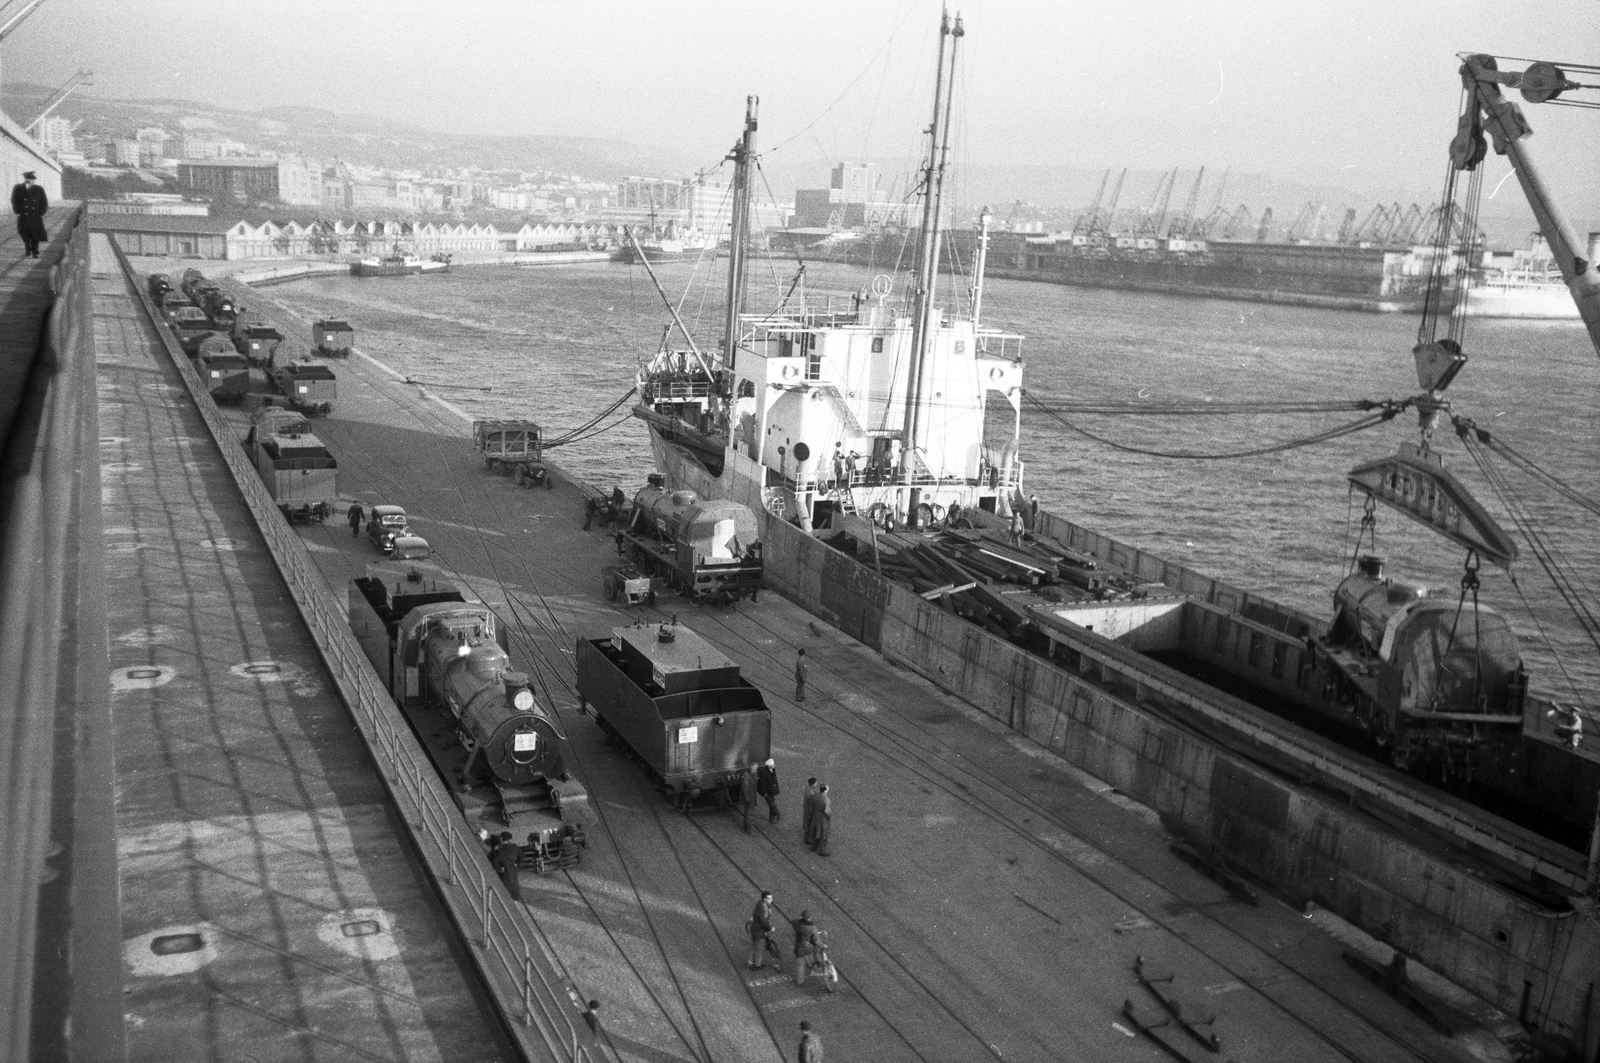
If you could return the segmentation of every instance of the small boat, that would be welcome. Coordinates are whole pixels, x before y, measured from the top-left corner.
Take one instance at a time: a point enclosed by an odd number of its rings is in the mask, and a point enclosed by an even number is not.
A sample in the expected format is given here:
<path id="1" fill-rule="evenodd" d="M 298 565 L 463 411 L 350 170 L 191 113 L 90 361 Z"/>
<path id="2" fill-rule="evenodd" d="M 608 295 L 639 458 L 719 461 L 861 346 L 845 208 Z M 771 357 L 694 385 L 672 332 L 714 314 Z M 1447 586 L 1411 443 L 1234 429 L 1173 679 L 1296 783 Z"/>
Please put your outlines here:
<path id="1" fill-rule="evenodd" d="M 365 258 L 351 265 L 351 275 L 363 277 L 388 277 L 421 274 L 424 270 L 424 263 L 415 256 L 399 253 L 378 257 Z"/>

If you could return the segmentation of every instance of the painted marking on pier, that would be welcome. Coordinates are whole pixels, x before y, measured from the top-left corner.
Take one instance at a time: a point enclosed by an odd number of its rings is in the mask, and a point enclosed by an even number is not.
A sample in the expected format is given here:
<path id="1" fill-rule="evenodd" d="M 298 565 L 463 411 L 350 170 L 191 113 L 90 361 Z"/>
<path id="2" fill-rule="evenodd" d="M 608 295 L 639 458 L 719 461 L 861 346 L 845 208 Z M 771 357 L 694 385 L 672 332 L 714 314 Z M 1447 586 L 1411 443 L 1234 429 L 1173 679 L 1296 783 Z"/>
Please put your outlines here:
<path id="1" fill-rule="evenodd" d="M 337 950 L 362 960 L 380 960 L 391 959 L 399 955 L 399 947 L 393 933 L 394 919 L 390 912 L 380 908 L 361 908 L 331 914 L 323 918 L 316 931 L 319 940 Z"/>
<path id="2" fill-rule="evenodd" d="M 1247 988 L 1243 983 L 1236 981 L 1227 981 L 1204 987 L 1205 992 L 1214 995 L 1221 995 L 1232 992 L 1243 990 Z"/>
<path id="3" fill-rule="evenodd" d="M 1153 928 L 1155 924 L 1149 919 L 1143 916 L 1134 916 L 1113 924 L 1113 928 L 1116 933 L 1128 933 L 1143 929 Z"/>
<path id="4" fill-rule="evenodd" d="M 128 437 L 114 436 L 99 437 L 98 443 L 103 446 L 119 445 L 129 442 Z"/>
<path id="5" fill-rule="evenodd" d="M 115 641 L 120 644 L 131 646 L 148 646 L 172 641 L 179 635 L 175 628 L 165 625 L 156 624 L 131 630 L 117 637 Z"/>
<path id="6" fill-rule="evenodd" d="M 223 538 L 209 539 L 200 541 L 199 545 L 205 547 L 221 551 L 233 551 L 239 549 L 241 544 L 231 538 L 221 537 Z"/>
<path id="7" fill-rule="evenodd" d="M 109 554 L 130 554 L 146 548 L 146 544 L 133 542 L 119 542 L 106 545 L 105 552 Z"/>
<path id="8" fill-rule="evenodd" d="M 842 692 L 836 696 L 836 700 L 848 708 L 864 714 L 874 714 L 880 710 L 879 704 L 869 698 L 854 692 Z"/>
<path id="9" fill-rule="evenodd" d="M 123 959 L 134 975 L 145 977 L 167 977 L 195 972 L 217 959 L 219 954 L 215 944 L 218 935 L 211 923 L 170 925 L 127 940 L 123 944 Z"/>
<path id="10" fill-rule="evenodd" d="M 304 667 L 290 662 L 280 662 L 272 660 L 258 660 L 239 663 L 230 667 L 230 672 L 237 677 L 264 683 L 285 683 L 298 695 L 307 697 L 319 695 L 322 691 L 322 686 Z"/>
<path id="11" fill-rule="evenodd" d="M 410 514 L 409 519 L 416 523 L 434 524 L 446 527 L 454 528 L 478 534 L 506 537 L 506 533 L 496 530 L 479 526 L 479 527 L 448 521 L 435 519 L 415 514 Z"/>
<path id="12" fill-rule="evenodd" d="M 113 692 L 127 691 L 160 687 L 171 681 L 177 674 L 175 669 L 167 666 L 139 665 L 125 667 L 113 670 L 110 677 L 110 682 Z"/>
<path id="13" fill-rule="evenodd" d="M 142 465 L 130 462 L 106 462 L 101 464 L 100 469 L 103 474 L 119 475 L 134 472 L 141 469 Z"/>
<path id="14" fill-rule="evenodd" d="M 837 994 L 828 994 L 820 997 L 806 997 L 790 998 L 764 1004 L 763 1009 L 767 1011 L 783 1011 L 809 1005 L 818 1005 L 839 999 Z"/>

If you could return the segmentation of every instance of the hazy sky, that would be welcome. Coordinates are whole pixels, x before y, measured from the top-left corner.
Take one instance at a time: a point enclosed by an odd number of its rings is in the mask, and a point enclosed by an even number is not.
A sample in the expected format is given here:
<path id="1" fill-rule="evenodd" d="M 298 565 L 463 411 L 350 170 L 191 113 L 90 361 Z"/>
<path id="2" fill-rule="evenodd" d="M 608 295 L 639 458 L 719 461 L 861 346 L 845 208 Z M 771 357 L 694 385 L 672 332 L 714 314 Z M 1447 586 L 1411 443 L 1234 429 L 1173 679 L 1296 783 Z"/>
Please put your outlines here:
<path id="1" fill-rule="evenodd" d="M 939 0 L 566 0 L 49 0 L 3 45 L 4 78 L 56 84 L 81 65 L 95 69 L 98 96 L 184 97 L 247 109 L 293 103 L 387 116 L 456 132 L 586 135 L 681 147 L 712 162 L 736 139 L 747 92 L 762 96 L 761 148 L 783 159 L 917 154 L 919 129 L 928 122 Z M 958 114 L 964 158 L 996 163 L 1233 169 L 1363 188 L 1411 188 L 1436 196 L 1459 101 L 1456 52 L 1470 50 L 1541 59 L 1600 62 L 1600 3 L 1595 0 L 1321 0 L 1112 0 L 967 0 Z M 1552 183 L 1575 215 L 1600 213 L 1600 112 L 1542 106 L 1527 108 Z M 1491 184 L 1508 170 L 1496 159 Z"/>

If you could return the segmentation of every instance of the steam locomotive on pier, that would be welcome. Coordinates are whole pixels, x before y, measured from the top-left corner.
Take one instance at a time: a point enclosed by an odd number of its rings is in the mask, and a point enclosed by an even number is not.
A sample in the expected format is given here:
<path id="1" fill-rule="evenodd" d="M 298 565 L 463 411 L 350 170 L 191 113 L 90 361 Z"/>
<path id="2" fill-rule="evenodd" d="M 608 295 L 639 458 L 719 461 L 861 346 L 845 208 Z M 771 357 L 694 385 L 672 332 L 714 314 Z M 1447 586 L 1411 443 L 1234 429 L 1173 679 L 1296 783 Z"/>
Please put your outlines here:
<path id="1" fill-rule="evenodd" d="M 415 563 L 380 562 L 369 565 L 366 576 L 350 582 L 350 624 L 368 657 L 472 826 L 496 835 L 509 831 L 523 850 L 522 865 L 540 873 L 577 864 L 587 841 L 582 821 L 588 793 L 567 769 L 561 743 L 565 740 L 554 715 L 537 704 L 527 674 L 513 669 L 495 614 L 486 604 L 470 599 L 437 569 Z"/>
<path id="2" fill-rule="evenodd" d="M 701 499 L 691 490 L 668 492 L 662 474 L 650 474 L 646 487 L 639 491 L 616 537 L 617 551 L 649 575 L 661 577 L 691 601 L 730 604 L 748 596 L 754 602 L 760 587 L 763 571 L 758 525 L 748 506 L 728 500 Z"/>

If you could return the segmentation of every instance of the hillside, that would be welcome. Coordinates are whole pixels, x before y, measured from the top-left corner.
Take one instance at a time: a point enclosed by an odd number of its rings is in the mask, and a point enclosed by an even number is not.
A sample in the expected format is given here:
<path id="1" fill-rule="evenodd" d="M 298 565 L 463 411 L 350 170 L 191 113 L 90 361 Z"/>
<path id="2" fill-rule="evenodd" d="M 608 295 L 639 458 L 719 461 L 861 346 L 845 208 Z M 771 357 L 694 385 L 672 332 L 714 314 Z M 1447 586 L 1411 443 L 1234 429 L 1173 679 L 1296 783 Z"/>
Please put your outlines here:
<path id="1" fill-rule="evenodd" d="M 81 133 L 129 135 L 137 127 L 158 125 L 175 134 L 192 131 L 235 140 L 265 151 L 304 154 L 318 159 L 399 170 L 430 170 L 475 167 L 488 170 L 545 170 L 607 183 L 632 174 L 670 175 L 691 173 L 705 161 L 664 148 L 593 138 L 545 136 L 510 137 L 447 133 L 371 116 L 342 114 L 319 108 L 283 107 L 254 111 L 237 111 L 179 99 L 125 100 L 74 94 L 55 113 L 81 122 Z M 21 122 L 28 122 L 50 96 L 50 90 L 33 84 L 7 85 L 6 111 Z"/>

